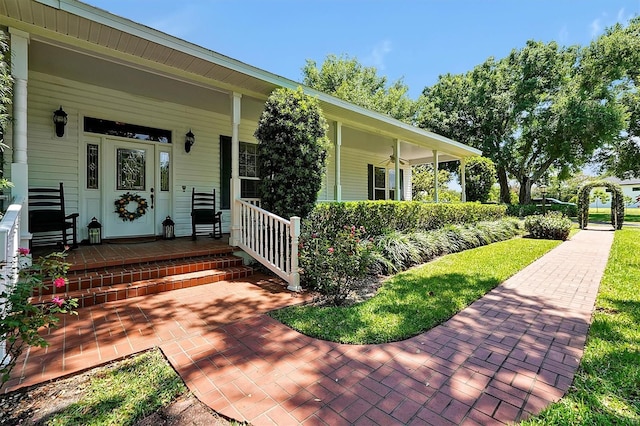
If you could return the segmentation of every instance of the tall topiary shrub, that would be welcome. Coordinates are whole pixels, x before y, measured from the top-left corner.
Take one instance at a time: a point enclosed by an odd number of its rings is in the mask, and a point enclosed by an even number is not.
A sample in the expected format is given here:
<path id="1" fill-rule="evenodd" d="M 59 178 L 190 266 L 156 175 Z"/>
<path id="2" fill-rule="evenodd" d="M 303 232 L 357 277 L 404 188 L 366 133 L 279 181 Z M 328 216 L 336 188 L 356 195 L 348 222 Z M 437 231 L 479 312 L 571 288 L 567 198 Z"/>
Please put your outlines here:
<path id="1" fill-rule="evenodd" d="M 493 161 L 488 158 L 479 156 L 475 156 L 467 159 L 466 163 L 465 178 L 465 189 L 467 201 L 476 201 L 485 202 L 489 199 L 489 195 L 492 187 L 496 182 L 496 169 Z"/>
<path id="2" fill-rule="evenodd" d="M 263 208 L 285 218 L 293 216 L 305 217 L 314 207 L 326 168 L 326 153 L 329 141 L 327 135 L 328 126 L 317 100 L 303 93 L 301 87 L 296 90 L 281 88 L 275 90 L 267 100 L 256 131 L 255 136 L 260 143 L 258 147 L 259 175 L 261 182 L 259 189 Z"/>

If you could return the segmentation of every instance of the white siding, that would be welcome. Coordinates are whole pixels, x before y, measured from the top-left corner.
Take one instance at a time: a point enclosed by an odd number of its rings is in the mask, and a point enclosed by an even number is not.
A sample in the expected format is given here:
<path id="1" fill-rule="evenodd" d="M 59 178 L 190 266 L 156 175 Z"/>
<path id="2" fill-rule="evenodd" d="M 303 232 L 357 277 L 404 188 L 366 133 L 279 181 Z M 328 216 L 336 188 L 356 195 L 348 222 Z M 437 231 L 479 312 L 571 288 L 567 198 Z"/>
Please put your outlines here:
<path id="1" fill-rule="evenodd" d="M 93 143 L 101 137 L 82 134 L 82 118 L 87 116 L 171 130 L 173 135 L 172 145 L 168 147 L 171 154 L 171 182 L 172 196 L 169 213 L 176 222 L 176 235 L 190 235 L 190 196 L 192 188 L 205 189 L 214 187 L 219 191 L 220 175 L 219 158 L 219 136 L 231 134 L 230 117 L 199 109 L 132 95 L 121 92 L 32 72 L 29 79 L 28 118 L 28 148 L 29 178 L 31 186 L 55 186 L 59 181 L 64 181 L 67 211 L 79 211 L 80 238 L 86 238 L 86 225 L 94 214 L 83 201 L 84 197 L 93 198 L 86 192 L 83 172 L 86 140 Z M 61 105 L 69 115 L 64 138 L 55 137 L 52 121 L 52 112 Z M 184 151 L 184 136 L 190 128 L 196 136 L 196 141 L 190 153 Z M 158 230 L 163 217 L 157 217 Z M 228 224 L 227 216 L 224 224 Z"/>

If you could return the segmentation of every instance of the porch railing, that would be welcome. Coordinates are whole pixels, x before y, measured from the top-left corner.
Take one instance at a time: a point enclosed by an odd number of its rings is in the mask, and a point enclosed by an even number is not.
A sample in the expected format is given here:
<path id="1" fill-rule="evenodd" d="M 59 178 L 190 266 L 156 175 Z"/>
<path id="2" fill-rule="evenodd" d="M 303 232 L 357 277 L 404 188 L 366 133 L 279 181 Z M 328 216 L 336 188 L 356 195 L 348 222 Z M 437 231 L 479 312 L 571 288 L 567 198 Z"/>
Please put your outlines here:
<path id="1" fill-rule="evenodd" d="M 300 218 L 294 216 L 289 220 L 285 219 L 258 207 L 247 201 L 237 199 L 236 204 L 240 210 L 240 236 L 238 246 L 283 279 L 288 282 L 288 289 L 294 291 L 300 291 L 300 282 L 298 262 L 298 241 L 300 233 Z"/>
<path id="2" fill-rule="evenodd" d="M 19 263 L 18 252 L 21 234 L 20 229 L 21 225 L 20 218 L 24 200 L 18 199 L 12 204 L 8 208 L 0 222 L 0 294 L 4 293 L 8 286 L 12 286 L 17 282 L 20 265 Z M 0 360 L 4 360 L 6 351 L 5 343 L 3 339 L 0 343 Z M 0 297 L 0 307 L 3 311 L 7 308 L 8 300 Z"/>

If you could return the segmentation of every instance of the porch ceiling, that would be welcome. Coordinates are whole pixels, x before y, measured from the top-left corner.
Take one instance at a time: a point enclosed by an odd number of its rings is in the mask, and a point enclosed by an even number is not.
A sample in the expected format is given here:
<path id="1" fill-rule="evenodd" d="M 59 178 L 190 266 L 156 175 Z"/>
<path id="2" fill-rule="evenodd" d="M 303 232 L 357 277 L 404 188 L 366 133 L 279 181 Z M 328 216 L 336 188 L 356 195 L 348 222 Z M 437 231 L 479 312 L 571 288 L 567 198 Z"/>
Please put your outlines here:
<path id="1" fill-rule="evenodd" d="M 26 31 L 31 35 L 33 55 L 32 69 L 51 72 L 84 82 L 90 78 L 92 83 L 138 94 L 196 106 L 211 110 L 214 104 L 228 113 L 225 102 L 213 102 L 215 98 L 224 97 L 228 99 L 228 93 L 235 91 L 249 97 L 248 108 L 243 108 L 243 119 L 258 113 L 250 98 L 263 101 L 276 87 L 296 88 L 300 84 L 161 32 L 75 0 L 0 0 L 0 24 Z M 385 115 L 373 112 L 306 87 L 306 92 L 318 98 L 328 119 L 342 122 L 346 126 L 375 135 L 402 141 L 401 156 L 415 158 L 434 149 L 443 154 L 443 162 L 446 157 L 459 158 L 479 154 L 479 151 L 441 136 L 406 124 Z M 382 144 L 380 149 L 385 151 L 387 144 Z M 175 82 L 167 86 L 167 79 Z M 117 78 L 126 75 L 127 79 Z"/>

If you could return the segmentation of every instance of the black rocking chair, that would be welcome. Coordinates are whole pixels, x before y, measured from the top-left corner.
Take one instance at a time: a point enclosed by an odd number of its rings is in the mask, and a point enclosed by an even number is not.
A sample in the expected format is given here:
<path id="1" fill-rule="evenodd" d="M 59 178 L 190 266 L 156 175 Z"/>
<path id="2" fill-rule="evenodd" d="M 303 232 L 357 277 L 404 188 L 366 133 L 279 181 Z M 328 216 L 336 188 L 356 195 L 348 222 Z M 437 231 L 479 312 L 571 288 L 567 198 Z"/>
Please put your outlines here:
<path id="1" fill-rule="evenodd" d="M 78 213 L 74 213 L 67 215 L 65 212 L 64 189 L 61 181 L 58 188 L 29 188 L 29 232 L 34 234 L 31 244 L 35 243 L 40 245 L 57 244 L 60 246 L 69 246 L 72 248 L 78 248 L 77 237 L 77 223 Z M 67 240 L 71 237 L 71 241 Z"/>
<path id="2" fill-rule="evenodd" d="M 202 234 L 198 227 L 200 225 L 205 225 L 207 230 L 212 232 L 204 234 L 219 240 L 222 236 L 222 212 L 216 212 L 215 188 L 210 192 L 197 192 L 194 187 L 192 190 L 192 209 L 191 213 L 192 223 L 192 239 L 196 241 L 198 233 Z"/>

